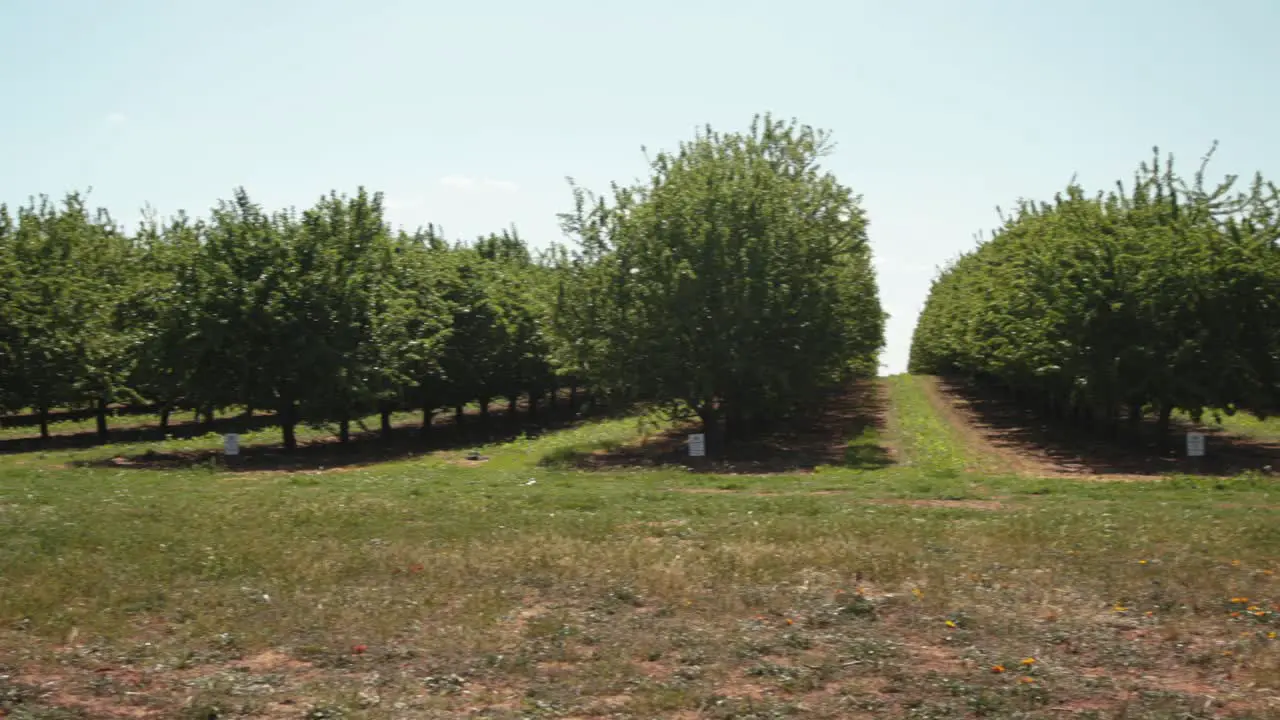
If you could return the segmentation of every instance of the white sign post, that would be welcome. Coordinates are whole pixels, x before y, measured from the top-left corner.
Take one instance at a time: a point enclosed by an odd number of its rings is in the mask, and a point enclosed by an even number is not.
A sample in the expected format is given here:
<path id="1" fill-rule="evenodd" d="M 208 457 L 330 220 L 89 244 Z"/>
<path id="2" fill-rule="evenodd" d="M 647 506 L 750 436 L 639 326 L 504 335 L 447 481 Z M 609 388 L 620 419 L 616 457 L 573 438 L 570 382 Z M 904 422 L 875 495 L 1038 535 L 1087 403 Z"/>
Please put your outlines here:
<path id="1" fill-rule="evenodd" d="M 706 455 L 705 438 L 705 434 L 689 434 L 687 440 L 689 457 L 703 457 Z"/>
<path id="2" fill-rule="evenodd" d="M 1186 435 L 1186 453 L 1188 457 L 1203 457 L 1205 454 L 1205 434 L 1197 432 L 1188 432 Z"/>
<path id="3" fill-rule="evenodd" d="M 228 456 L 238 456 L 240 451 L 238 434 L 233 433 L 224 435 L 224 454 Z"/>

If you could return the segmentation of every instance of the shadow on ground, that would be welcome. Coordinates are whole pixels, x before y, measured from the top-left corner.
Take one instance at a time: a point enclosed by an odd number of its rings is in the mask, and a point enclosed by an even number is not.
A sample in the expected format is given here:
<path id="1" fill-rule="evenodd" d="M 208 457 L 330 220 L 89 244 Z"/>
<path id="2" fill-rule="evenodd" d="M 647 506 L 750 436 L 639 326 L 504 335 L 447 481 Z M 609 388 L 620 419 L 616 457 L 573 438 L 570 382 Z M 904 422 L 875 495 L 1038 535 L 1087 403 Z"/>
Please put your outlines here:
<path id="1" fill-rule="evenodd" d="M 96 410 L 92 408 L 81 408 L 83 409 L 49 411 L 47 417 L 48 422 L 52 424 L 60 422 L 92 420 L 96 415 Z M 6 415 L 0 417 L 0 428 L 33 427 L 38 427 L 41 419 L 37 413 L 27 412 L 22 414 Z M 160 406 L 152 405 L 110 405 L 109 412 L 114 416 L 120 417 L 153 414 L 158 412 Z"/>
<path id="2" fill-rule="evenodd" d="M 540 462 L 545 466 L 595 470 L 664 466 L 680 467 L 711 474 L 771 473 L 812 470 L 819 466 L 833 466 L 866 470 L 884 468 L 894 463 L 890 452 L 879 442 L 889 401 L 882 385 L 875 381 L 863 381 L 852 384 L 828 397 L 819 412 L 812 417 L 784 429 L 730 445 L 724 449 L 720 457 L 689 458 L 685 435 L 697 429 L 677 428 L 649 437 L 638 443 L 592 450 L 565 448 L 549 455 Z"/>
<path id="3" fill-rule="evenodd" d="M 962 422 L 969 422 L 995 452 L 1002 454 L 1015 466 L 1034 465 L 1032 469 L 1067 475 L 1151 475 L 1186 474 L 1231 475 L 1280 467 L 1280 446 L 1228 433 L 1212 424 L 1197 426 L 1175 423 L 1169 436 L 1161 441 L 1151 420 L 1137 427 L 1123 425 L 1113 437 L 1061 421 L 1054 421 L 1034 411 L 1016 405 L 995 391 L 954 379 L 937 379 L 937 387 L 944 401 L 950 402 Z M 1189 429 L 1206 433 L 1206 456 L 1201 458 L 1185 457 L 1185 434 Z"/>
<path id="4" fill-rule="evenodd" d="M 518 411 L 513 418 L 506 409 L 491 411 L 487 425 L 476 415 L 468 414 L 460 427 L 451 414 L 438 416 L 426 434 L 418 424 L 394 427 L 388 441 L 376 430 L 353 425 L 349 442 L 343 443 L 332 437 L 301 443 L 295 451 L 287 451 L 279 444 L 242 446 L 240 455 L 234 458 L 225 457 L 220 448 L 188 452 L 161 452 L 153 450 L 103 459 L 73 462 L 74 466 L 151 470 L 168 470 L 206 466 L 238 472 L 319 470 L 362 466 L 410 458 L 434 452 L 472 448 L 482 444 L 508 442 L 520 436 L 531 437 L 577 425 L 584 421 L 624 415 L 628 409 L 586 404 L 576 412 L 564 407 L 541 410 L 535 419 Z"/>
<path id="5" fill-rule="evenodd" d="M 107 443 L 136 443 L 160 441 L 168 438 L 187 439 L 213 433 L 246 433 L 275 425 L 274 417 L 269 414 L 257 414 L 251 417 L 241 416 L 218 417 L 211 422 L 171 422 L 167 428 L 162 430 L 158 424 L 116 426 L 109 428 Z M 0 440 L 0 455 L 27 452 L 85 449 L 103 445 L 96 431 L 91 429 L 72 433 L 55 433 L 46 439 L 35 437 L 12 438 Z M 127 414 L 139 415 L 141 411 Z"/>

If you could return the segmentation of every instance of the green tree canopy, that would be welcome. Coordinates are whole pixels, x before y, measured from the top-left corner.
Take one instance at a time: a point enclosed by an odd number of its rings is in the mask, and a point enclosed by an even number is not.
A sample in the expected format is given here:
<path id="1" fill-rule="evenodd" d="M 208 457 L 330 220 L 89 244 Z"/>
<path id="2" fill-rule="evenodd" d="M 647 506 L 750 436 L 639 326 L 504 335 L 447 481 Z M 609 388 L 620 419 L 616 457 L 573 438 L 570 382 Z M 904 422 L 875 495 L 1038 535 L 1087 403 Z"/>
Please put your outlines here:
<path id="1" fill-rule="evenodd" d="M 884 315 L 877 296 L 866 235 L 867 222 L 858 197 L 817 164 L 832 147 L 828 133 L 765 117 L 756 119 L 748 132 L 724 134 L 708 128 L 673 153 L 660 153 L 651 161 L 651 180 L 628 187 L 614 186 L 611 199 L 598 199 L 578 190 L 576 210 L 565 217 L 565 228 L 580 240 L 580 249 L 558 299 L 555 326 L 567 347 L 565 360 L 590 373 L 595 381 L 613 391 L 694 411 L 714 436 L 723 430 L 735 434 L 806 407 L 825 389 L 852 375 L 874 373 L 883 339 Z"/>
<path id="2" fill-rule="evenodd" d="M 1178 407 L 1197 417 L 1206 409 L 1271 411 L 1276 407 L 1280 341 L 1276 331 L 1280 301 L 1280 276 L 1275 187 L 1257 178 L 1249 191 L 1236 192 L 1234 176 L 1207 186 L 1204 164 L 1189 183 L 1176 174 L 1171 157 L 1162 163 L 1158 155 L 1139 168 L 1132 185 L 1090 197 L 1074 183 L 1050 203 L 1023 202 L 992 238 L 944 270 L 933 286 L 912 339 L 912 371 L 960 375 L 1000 385 L 1025 402 L 1043 404 L 1052 414 L 1069 414 L 1085 422 L 1114 427 L 1123 411 L 1137 422 L 1149 409 L 1157 413 L 1162 429 Z"/>

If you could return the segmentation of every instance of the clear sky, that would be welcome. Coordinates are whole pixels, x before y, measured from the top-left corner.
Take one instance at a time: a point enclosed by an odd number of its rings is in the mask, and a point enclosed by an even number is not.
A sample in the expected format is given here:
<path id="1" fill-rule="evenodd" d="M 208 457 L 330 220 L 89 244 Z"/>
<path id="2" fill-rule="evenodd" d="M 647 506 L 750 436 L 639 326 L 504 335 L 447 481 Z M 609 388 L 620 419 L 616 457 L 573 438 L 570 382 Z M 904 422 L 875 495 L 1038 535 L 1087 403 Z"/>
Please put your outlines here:
<path id="1" fill-rule="evenodd" d="M 707 1 L 503 0 L 469 3 L 428 0 L 5 0 L 0 3 L 0 200 L 18 204 L 32 194 L 92 188 L 91 199 L 130 224 L 147 202 L 165 215 L 182 208 L 199 215 L 240 184 L 267 206 L 307 205 L 330 188 L 348 191 L 360 185 L 386 192 L 393 221 L 410 226 L 434 222 L 457 239 L 515 224 L 536 246 L 560 238 L 556 214 L 571 207 L 566 175 L 595 190 L 644 174 L 642 147 L 671 148 L 705 122 L 724 130 L 745 128 L 754 113 L 769 111 L 834 131 L 838 147 L 826 165 L 865 198 L 883 301 L 891 315 L 884 363 L 890 373 L 904 370 L 912 327 L 937 267 L 973 244 L 973 234 L 996 224 L 995 208 L 1023 197 L 1048 198 L 1076 173 L 1087 188 L 1100 188 L 1127 176 L 1157 143 L 1191 166 L 1215 138 L 1222 142 L 1215 170 L 1280 175 L 1279 1 L 1275 0 L 1093 0 Z"/>

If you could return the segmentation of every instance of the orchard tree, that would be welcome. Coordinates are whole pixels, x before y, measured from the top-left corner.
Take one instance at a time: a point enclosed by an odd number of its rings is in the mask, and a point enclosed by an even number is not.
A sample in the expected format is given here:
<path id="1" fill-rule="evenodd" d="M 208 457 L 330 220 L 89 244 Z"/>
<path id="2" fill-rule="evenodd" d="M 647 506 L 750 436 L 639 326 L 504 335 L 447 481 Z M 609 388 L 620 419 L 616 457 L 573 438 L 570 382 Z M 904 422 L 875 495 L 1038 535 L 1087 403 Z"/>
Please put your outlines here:
<path id="1" fill-rule="evenodd" d="M 189 266 L 180 273 L 179 292 L 192 299 L 192 321 L 181 351 L 186 363 L 187 397 L 196 407 L 208 410 L 235 405 L 274 409 L 286 449 L 296 448 L 296 426 L 301 419 L 300 405 L 314 389 L 313 381 L 324 376 L 332 357 L 323 345 L 324 338 L 307 333 L 308 315 L 316 302 L 308 283 L 313 247 L 299 237 L 302 233 L 295 213 L 268 214 L 239 188 L 230 200 L 219 203 L 212 212 L 205 236 Z"/>
<path id="2" fill-rule="evenodd" d="M 16 253 L 16 226 L 7 206 L 0 204 L 0 416 L 20 409 L 20 388 L 18 355 L 20 335 L 20 298 L 24 292 L 24 281 Z"/>
<path id="3" fill-rule="evenodd" d="M 135 336 L 132 387 L 145 398 L 157 405 L 162 433 L 167 431 L 171 414 L 187 397 L 194 367 L 191 353 L 199 338 L 190 336 L 200 328 L 199 298 L 188 277 L 195 272 L 194 263 L 199 254 L 204 228 L 202 223 L 193 221 L 183 213 L 162 225 L 152 216 L 145 217 L 136 238 L 139 255 L 136 287 L 125 307 L 126 321 L 134 330 Z"/>
<path id="4" fill-rule="evenodd" d="M 507 303 L 508 297 L 497 285 L 500 279 L 496 263 L 486 258 L 473 248 L 462 247 L 448 252 L 452 266 L 444 288 L 444 298 L 452 311 L 451 330 L 441 358 L 441 368 L 447 384 L 445 395 L 448 404 L 454 407 L 456 421 L 462 423 L 464 406 L 473 399 L 479 402 L 481 424 L 488 426 L 490 404 L 505 388 L 504 378 L 507 350 L 505 346 L 511 333 L 512 315 L 515 309 Z"/>
<path id="5" fill-rule="evenodd" d="M 448 295 L 454 288 L 455 268 L 447 245 L 431 227 L 411 234 L 401 232 L 395 244 L 395 284 L 397 291 L 387 299 L 388 304 L 379 315 L 379 335 L 388 338 L 378 343 L 386 373 L 382 389 L 380 413 L 383 437 L 390 439 L 390 411 L 397 406 L 422 408 L 421 434 L 424 440 L 429 436 L 436 411 L 450 400 L 450 386 L 442 363 L 453 333 L 454 307 Z"/>
<path id="6" fill-rule="evenodd" d="M 106 416 L 108 403 L 136 399 L 126 383 L 130 361 L 128 328 L 122 327 L 119 311 L 128 286 L 132 260 L 128 241 L 103 210 L 91 215 L 82 196 L 73 192 L 57 207 L 46 196 L 20 209 L 16 229 L 6 220 L 11 239 L 5 264 L 22 279 L 9 291 L 6 310 L 10 349 L 8 362 L 16 391 L 9 403 L 34 408 L 39 416 L 41 438 L 47 438 L 49 413 L 52 408 L 94 406 L 100 439 L 107 436 Z"/>
<path id="7" fill-rule="evenodd" d="M 341 442 L 350 440 L 350 421 L 378 410 L 388 381 L 396 377 L 376 343 L 379 338 L 395 347 L 399 341 L 383 314 L 397 311 L 393 248 L 383 214 L 381 194 L 370 194 L 362 188 L 351 199 L 331 193 L 304 214 L 292 249 L 296 276 L 293 283 L 307 310 L 289 320 L 299 331 L 315 339 L 314 350 L 318 355 L 307 358 L 311 381 L 299 397 L 303 415 L 313 423 L 337 421 Z"/>
<path id="8" fill-rule="evenodd" d="M 582 253 L 575 284 L 566 286 L 556 327 L 589 336 L 571 353 L 614 393 L 660 403 L 676 414 L 691 409 L 714 439 L 741 434 L 806 408 L 825 390 L 852 376 L 875 373 L 885 322 L 871 269 L 865 217 L 858 198 L 817 165 L 832 147 L 828 133 L 765 116 L 756 119 L 747 133 L 721 134 L 708 128 L 673 153 L 660 153 L 651 163 L 652 177 L 647 183 L 614 188 L 612 202 L 577 191 L 575 212 L 566 217 L 566 229 L 579 238 Z"/>

